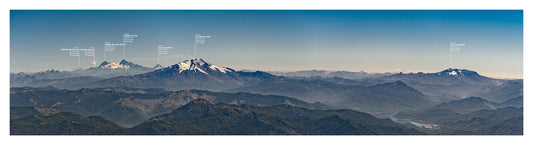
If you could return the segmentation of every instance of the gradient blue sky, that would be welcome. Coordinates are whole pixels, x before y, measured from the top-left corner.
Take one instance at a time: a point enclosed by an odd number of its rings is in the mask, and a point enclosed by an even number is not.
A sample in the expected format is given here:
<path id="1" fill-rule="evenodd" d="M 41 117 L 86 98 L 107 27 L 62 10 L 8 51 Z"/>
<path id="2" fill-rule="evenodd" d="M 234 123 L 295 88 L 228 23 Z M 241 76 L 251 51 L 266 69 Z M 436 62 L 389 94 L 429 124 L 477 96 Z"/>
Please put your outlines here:
<path id="1" fill-rule="evenodd" d="M 72 70 L 78 66 L 77 58 L 60 51 L 61 48 L 71 48 L 76 46 L 82 48 L 95 47 L 97 64 L 104 60 L 104 42 L 121 43 L 123 33 L 139 34 L 134 43 L 128 43 L 126 50 L 126 60 L 139 64 L 151 67 L 157 63 L 157 45 L 173 46 L 168 55 L 161 56 L 161 64 L 167 66 L 183 61 L 186 56 L 194 56 L 194 35 L 199 33 L 212 36 L 198 50 L 198 57 L 216 65 L 240 69 L 272 71 L 287 71 L 316 69 L 376 72 L 436 72 L 449 68 L 449 43 L 454 42 L 467 44 L 454 57 L 453 67 L 473 70 L 490 77 L 505 78 L 523 78 L 523 12 L 519 10 L 472 11 L 456 10 L 332 10 L 257 10 L 253 11 L 227 10 L 206 11 L 190 10 L 159 10 L 155 11 L 95 10 L 74 11 L 68 10 L 53 11 L 12 10 L 10 16 L 10 42 L 11 72 L 33 72 L 51 69 Z M 115 52 L 108 53 L 108 60 L 118 62 L 122 56 L 121 49 L 117 48 Z M 81 65 L 85 68 L 91 67 L 92 57 L 81 57 Z"/>

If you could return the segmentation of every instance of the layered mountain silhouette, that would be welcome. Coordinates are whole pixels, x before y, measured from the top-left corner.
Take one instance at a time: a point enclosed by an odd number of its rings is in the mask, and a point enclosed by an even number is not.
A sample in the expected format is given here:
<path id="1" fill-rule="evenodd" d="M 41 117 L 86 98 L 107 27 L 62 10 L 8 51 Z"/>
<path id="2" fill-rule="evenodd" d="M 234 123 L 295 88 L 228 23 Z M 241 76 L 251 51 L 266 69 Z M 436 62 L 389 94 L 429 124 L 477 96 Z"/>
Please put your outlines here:
<path id="1" fill-rule="evenodd" d="M 41 72 L 33 73 L 11 73 L 10 76 L 11 83 L 11 87 L 39 87 L 52 86 L 60 88 L 75 89 L 79 89 L 73 87 L 73 86 L 90 82 L 104 79 L 119 76 L 125 76 L 149 72 L 154 70 L 156 68 L 151 68 L 142 66 L 125 60 L 121 60 L 120 62 L 111 62 L 103 61 L 99 66 L 86 69 L 81 69 L 70 71 L 66 71 L 50 70 Z"/>
<path id="2" fill-rule="evenodd" d="M 508 106 L 519 107 L 523 107 L 523 96 L 519 96 L 521 97 L 512 98 L 505 101 L 501 103 L 498 104 L 501 106 Z"/>
<path id="3" fill-rule="evenodd" d="M 521 107 L 515 107 L 516 104 L 522 104 L 521 98 L 514 98 L 504 102 L 510 102 L 508 103 L 497 103 L 488 101 L 479 97 L 470 97 L 465 99 L 452 101 L 436 105 L 428 109 L 401 112 L 395 115 L 394 118 L 403 119 L 408 119 L 416 122 L 439 125 L 438 129 L 427 132 L 425 133 L 444 134 L 513 134 L 523 134 L 522 127 L 523 112 Z"/>
<path id="4" fill-rule="evenodd" d="M 463 69 L 454 69 L 450 68 L 440 72 L 432 73 L 401 73 L 375 78 L 370 78 L 353 81 L 344 81 L 347 83 L 355 85 L 372 85 L 394 81 L 401 81 L 410 86 L 420 91 L 429 97 L 434 101 L 439 103 L 446 102 L 453 100 L 463 99 L 475 95 L 484 87 L 488 85 L 501 84 L 504 80 L 490 78 L 481 75 L 474 71 Z"/>
<path id="5" fill-rule="evenodd" d="M 11 120 L 10 130 L 12 135 L 48 134 L 53 135 L 100 134 L 104 135 L 109 134 L 140 135 L 248 135 L 261 134 L 284 135 L 364 135 L 423 134 L 412 128 L 391 121 L 386 119 L 379 119 L 367 114 L 360 112 L 348 110 L 311 110 L 287 104 L 260 107 L 247 105 L 213 104 L 209 101 L 204 99 L 193 100 L 189 103 L 171 111 L 154 117 L 140 124 L 130 128 L 124 128 L 117 125 L 112 122 L 100 117 L 85 117 L 78 114 L 67 112 L 59 112 L 48 115 L 40 114 L 23 117 Z"/>
<path id="6" fill-rule="evenodd" d="M 483 87 L 476 95 L 484 98 L 491 101 L 497 102 L 501 102 L 514 98 L 521 96 L 523 96 L 523 80 L 519 79 L 521 80 L 509 80 L 504 82 L 503 84 L 499 85 L 494 84 Z"/>
<path id="7" fill-rule="evenodd" d="M 12 134 L 65 134 L 325 134 L 419 134 L 423 132 L 429 134 L 522 134 L 523 81 L 495 79 L 483 76 L 474 71 L 463 69 L 448 69 L 434 73 L 418 73 L 372 74 L 363 72 L 325 71 L 318 70 L 281 73 L 275 72 L 278 76 L 259 71 L 239 71 L 226 67 L 220 67 L 195 57 L 167 67 L 158 64 L 153 67 L 146 67 L 124 60 L 117 62 L 103 62 L 98 66 L 83 70 L 67 71 L 52 70 L 35 73 L 10 73 L 11 87 L 10 98 Z M 413 125 L 402 125 L 387 119 L 378 119 L 374 117 L 389 118 L 392 114 L 394 118 L 414 121 Z M 435 125 L 428 129 L 421 128 L 413 129 L 416 122 Z M 37 132 L 28 128 L 39 128 Z"/>
<path id="8" fill-rule="evenodd" d="M 416 120 L 417 121 L 427 123 L 433 123 L 442 122 L 442 120 L 453 119 L 462 114 L 472 113 L 473 112 L 483 110 L 495 110 L 500 108 L 508 107 L 512 105 L 506 105 L 488 101 L 479 97 L 469 97 L 469 98 L 458 100 L 454 100 L 449 102 L 438 104 L 429 108 L 425 109 L 406 111 L 401 112 L 395 115 L 395 118 Z"/>
<path id="9" fill-rule="evenodd" d="M 333 78 L 335 77 L 349 79 L 361 79 L 375 77 L 380 77 L 388 75 L 392 75 L 392 73 L 369 73 L 362 71 L 358 72 L 342 71 L 336 71 L 316 70 L 308 70 L 306 71 L 282 72 L 271 71 L 267 72 L 278 76 L 282 76 L 294 78 L 316 77 Z"/>
<path id="10" fill-rule="evenodd" d="M 457 135 L 466 134 L 473 135 L 477 134 L 484 135 L 523 135 L 523 108 L 507 107 L 494 110 L 482 110 L 464 115 L 460 117 L 457 121 L 449 122 L 442 125 L 442 129 L 436 131 L 439 134 L 452 134 Z"/>
<path id="11" fill-rule="evenodd" d="M 95 116 L 85 117 L 81 115 L 70 112 L 59 112 L 52 115 L 39 114 L 13 119 L 10 122 L 10 134 L 13 135 L 105 135 L 120 134 L 124 128 L 110 121 L 106 120 L 101 117 Z"/>
<path id="12" fill-rule="evenodd" d="M 98 89 L 65 90 L 41 88 L 12 88 L 10 96 L 10 105 L 13 107 L 53 107 L 61 111 L 68 112 L 72 112 L 86 116 L 100 116 L 104 118 L 126 127 L 130 127 L 138 124 L 153 116 L 164 113 L 182 106 L 193 100 L 201 98 L 208 100 L 214 103 L 241 104 L 246 104 L 260 106 L 268 106 L 282 104 L 289 104 L 314 109 L 329 109 L 333 108 L 319 103 L 308 103 L 292 98 L 280 96 L 268 95 L 269 96 L 246 93 L 218 93 L 207 91 L 196 90 L 176 91 L 170 91 L 159 89 L 112 88 Z"/>
<path id="13" fill-rule="evenodd" d="M 55 70 L 51 69 L 53 70 L 42 71 L 44 72 L 30 73 L 22 73 L 24 72 L 16 73 L 10 73 L 10 86 L 13 87 L 17 87 L 28 86 L 32 85 L 32 82 L 44 79 L 48 80 L 61 79 L 70 77 L 74 77 L 78 76 L 71 73 L 67 71 L 63 71 Z"/>
<path id="14" fill-rule="evenodd" d="M 344 85 L 322 80 L 312 79 L 302 79 L 304 80 L 284 78 L 282 77 L 268 80 L 257 85 L 235 89 L 234 91 L 253 92 L 253 93 L 283 95 L 310 102 L 318 101 L 333 106 L 337 106 L 371 113 L 374 115 L 391 115 L 403 110 L 413 110 L 431 106 L 435 104 L 422 93 L 406 85 L 405 83 L 398 81 L 370 86 L 364 86 Z"/>
<path id="15" fill-rule="evenodd" d="M 123 59 L 119 62 L 113 63 L 115 62 L 109 62 L 105 61 L 101 63 L 98 67 L 92 67 L 88 69 L 84 70 L 76 71 L 72 72 L 87 76 L 94 76 L 106 78 L 121 76 L 135 75 L 136 74 L 145 73 L 153 70 L 153 68 L 151 68 L 132 63 Z"/>
<path id="16" fill-rule="evenodd" d="M 221 67 L 208 63 L 201 59 L 197 58 L 186 60 L 177 64 L 142 74 L 115 77 L 107 79 L 102 79 L 94 78 L 93 81 L 84 81 L 92 78 L 87 78 L 83 80 L 79 79 L 78 83 L 72 81 L 56 80 L 54 87 L 71 89 L 92 88 L 120 87 L 139 88 L 169 88 L 175 90 L 197 89 L 215 91 L 240 92 L 246 92 L 257 93 L 265 95 L 277 95 L 286 96 L 302 100 L 308 102 L 321 102 L 331 106 L 335 106 L 341 108 L 346 108 L 369 112 L 375 115 L 391 115 L 403 110 L 409 110 L 418 109 L 431 106 L 434 103 L 418 90 L 412 88 L 401 81 L 394 81 L 368 86 L 355 85 L 345 84 L 317 78 L 308 78 L 300 79 L 275 76 L 265 72 L 244 72 L 225 67 Z M 132 69 L 140 66 L 130 64 L 126 60 L 119 63 L 102 63 L 98 69 L 103 70 L 114 68 L 123 69 Z"/>
<path id="17" fill-rule="evenodd" d="M 367 114 L 355 111 L 341 110 L 330 111 L 314 110 L 310 110 L 286 104 L 267 107 L 260 107 L 245 105 L 240 105 L 212 104 L 206 100 L 196 100 L 188 104 L 166 114 L 157 116 L 149 120 L 144 123 L 132 128 L 134 134 L 144 134 L 147 132 L 155 134 L 210 134 L 214 135 L 219 134 L 316 134 L 329 135 L 342 134 L 349 135 L 366 134 L 370 135 L 375 134 L 420 134 L 420 132 L 393 122 L 389 120 L 384 120 L 375 118 Z"/>
<path id="18" fill-rule="evenodd" d="M 440 104 L 433 107 L 431 108 L 440 109 L 447 109 L 460 113 L 468 113 L 480 110 L 486 109 L 490 110 L 491 109 L 497 109 L 498 105 L 497 103 L 491 102 L 488 101 L 479 97 L 471 97 L 464 99 L 460 100 L 456 100 L 445 103 Z"/>
<path id="19" fill-rule="evenodd" d="M 198 58 L 194 59 L 186 60 L 177 64 L 150 72 L 131 76 L 121 76 L 91 83 L 85 86 L 79 86 L 82 87 L 125 87 L 148 88 L 170 88 L 178 90 L 193 89 L 201 89 L 217 91 L 230 89 L 249 84 L 253 84 L 275 76 L 266 73 L 257 71 L 258 72 L 246 72 L 236 71 L 230 68 L 216 66 L 206 62 Z"/>

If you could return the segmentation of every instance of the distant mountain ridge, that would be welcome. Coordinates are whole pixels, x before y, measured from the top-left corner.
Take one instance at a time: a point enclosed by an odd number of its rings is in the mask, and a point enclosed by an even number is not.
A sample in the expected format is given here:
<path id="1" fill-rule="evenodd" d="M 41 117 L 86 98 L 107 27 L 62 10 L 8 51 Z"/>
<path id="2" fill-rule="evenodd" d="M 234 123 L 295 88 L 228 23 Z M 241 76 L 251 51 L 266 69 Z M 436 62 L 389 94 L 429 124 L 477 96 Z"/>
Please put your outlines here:
<path id="1" fill-rule="evenodd" d="M 142 68 L 146 68 L 146 67 L 136 64 L 133 63 L 125 60 L 126 59 L 124 59 L 119 62 L 116 63 L 104 61 L 97 67 L 95 68 L 106 69 L 131 69 Z"/>
<path id="2" fill-rule="evenodd" d="M 262 82 L 256 85 L 238 88 L 230 91 L 234 92 L 238 91 L 265 94 L 281 95 L 291 97 L 310 102 L 318 101 L 328 105 L 342 107 L 370 113 L 374 115 L 391 115 L 403 110 L 417 109 L 432 106 L 433 102 L 422 93 L 406 85 L 405 83 L 398 81 L 368 86 L 344 85 L 322 80 L 314 79 L 293 79 L 281 77 L 276 77 Z"/>
<path id="3" fill-rule="evenodd" d="M 95 67 L 91 67 L 87 69 L 81 69 L 70 71 L 59 71 L 54 69 L 40 72 L 32 73 L 10 73 L 10 87 L 21 87 L 25 86 L 36 87 L 44 87 L 48 85 L 62 88 L 66 86 L 71 86 L 77 83 L 74 82 L 70 83 L 63 83 L 69 80 L 82 80 L 78 83 L 85 83 L 90 81 L 94 81 L 98 80 L 102 78 L 109 78 L 119 76 L 124 76 L 138 74 L 148 72 L 157 68 L 146 67 L 130 62 L 123 59 L 119 62 L 114 63 L 114 62 L 103 61 L 99 66 Z M 60 85 L 56 85 L 51 81 L 64 82 Z"/>
<path id="4" fill-rule="evenodd" d="M 463 69 L 454 69 L 450 68 L 439 72 L 433 73 L 401 73 L 375 78 L 370 78 L 353 81 L 348 82 L 355 85 L 372 85 L 394 81 L 401 81 L 425 94 L 433 100 L 437 102 L 445 102 L 453 100 L 463 99 L 474 95 L 482 88 L 488 85 L 495 84 L 500 84 L 506 80 L 496 79 L 483 76 L 474 71 Z"/>
<path id="5" fill-rule="evenodd" d="M 34 81 L 35 81 L 43 79 L 59 79 L 71 77 L 75 77 L 78 76 L 67 71 L 62 71 L 51 69 L 53 70 L 41 71 L 43 72 L 29 73 L 25 73 L 21 72 L 17 73 L 10 73 L 10 86 L 13 87 L 19 87 L 32 85 L 30 84 Z"/>
<path id="6" fill-rule="evenodd" d="M 317 77 L 332 78 L 336 77 L 348 79 L 360 79 L 374 77 L 379 77 L 394 74 L 392 73 L 369 73 L 362 71 L 358 72 L 342 71 L 335 71 L 317 70 L 313 70 L 297 71 L 287 72 L 267 71 L 267 72 L 278 76 L 293 77 L 299 78 L 304 77 Z"/>
<path id="7" fill-rule="evenodd" d="M 420 110 L 406 111 L 400 112 L 393 117 L 400 119 L 408 119 L 426 123 L 438 123 L 440 124 L 448 122 L 457 120 L 460 116 L 464 116 L 466 114 L 470 114 L 484 110 L 487 111 L 491 111 L 500 109 L 504 108 L 513 107 L 520 108 L 523 102 L 521 97 L 510 99 L 504 103 L 499 103 L 491 102 L 479 97 L 471 97 L 459 100 L 454 100 L 449 102 L 438 104 L 430 108 Z"/>
<path id="8" fill-rule="evenodd" d="M 119 76 L 124 76 L 138 74 L 148 72 L 154 70 L 153 68 L 146 67 L 127 61 L 124 59 L 119 62 L 113 63 L 115 62 L 110 62 L 104 61 L 97 67 L 92 67 L 84 70 L 74 71 L 73 72 L 73 73 L 77 73 L 84 76 L 95 76 L 107 78 Z"/>
<path id="9" fill-rule="evenodd" d="M 474 95 L 479 96 L 480 96 L 488 100 L 496 102 L 502 102 L 512 98 L 517 98 L 515 97 L 523 96 L 523 82 L 522 78 L 517 80 L 509 80 L 502 83 L 501 85 L 495 84 L 488 85 L 484 87 L 478 92 Z"/>
<path id="10" fill-rule="evenodd" d="M 147 87 L 156 88 L 170 88 L 178 90 L 193 89 L 200 89 L 216 91 L 226 90 L 232 88 L 236 88 L 240 86 L 257 83 L 265 79 L 276 77 L 270 74 L 258 71 L 254 72 L 246 72 L 236 71 L 230 68 L 225 67 L 221 67 L 208 63 L 203 60 L 198 58 L 187 60 L 171 66 L 159 69 L 146 73 L 130 76 L 121 76 L 91 83 L 84 86 L 79 86 L 79 88 L 90 87 L 130 87 L 143 88 Z"/>
<path id="11" fill-rule="evenodd" d="M 217 66 L 199 58 L 195 58 L 182 61 L 167 67 L 158 64 L 151 68 L 135 64 L 125 60 L 118 62 L 103 62 L 98 66 L 83 70 L 67 71 L 52 70 L 30 74 L 20 73 L 11 73 L 10 103 L 12 111 L 11 118 L 23 123 L 15 125 L 19 128 L 44 127 L 39 129 L 45 130 L 61 126 L 76 127 L 80 125 L 89 131 L 80 134 L 93 134 L 100 131 L 115 134 L 237 134 L 242 133 L 251 134 L 419 134 L 411 128 L 386 121 L 372 119 L 373 116 L 361 114 L 360 111 L 382 118 L 396 117 L 405 120 L 416 121 L 412 127 L 433 134 L 521 134 L 522 117 L 520 113 L 523 102 L 523 80 L 508 80 L 489 78 L 470 70 L 449 68 L 436 73 L 421 73 L 373 74 L 362 72 L 357 73 L 340 71 L 336 72 L 313 70 L 278 76 L 262 71 L 246 72 Z M 115 130 L 101 130 L 97 124 L 106 124 Z M 34 134 L 32 130 L 22 129 L 20 134 Z M 136 127 L 132 130 L 121 127 L 114 127 L 113 123 L 126 127 Z M 79 116 L 100 116 L 103 118 L 80 118 Z M 198 116 L 190 111 L 214 116 Z M 64 132 L 75 134 L 76 131 L 68 129 Z M 424 123 L 429 123 L 430 129 L 424 129 Z M 196 107 L 184 106 L 193 102 Z M 267 133 L 257 130 L 254 126 L 263 130 L 268 130 Z M 211 120 L 226 120 L 222 123 Z M 249 132 L 237 132 L 242 129 Z M 31 124 L 36 122 L 48 124 Z M 160 115 L 171 115 L 164 118 Z"/>
<path id="12" fill-rule="evenodd" d="M 435 106 L 432 108 L 445 109 L 449 109 L 454 111 L 458 113 L 462 113 L 462 114 L 485 109 L 490 110 L 492 110 L 497 109 L 498 105 L 497 103 L 491 102 L 488 101 L 479 97 L 470 97 L 465 99 L 459 100 L 454 100 L 447 103 L 443 103 Z"/>

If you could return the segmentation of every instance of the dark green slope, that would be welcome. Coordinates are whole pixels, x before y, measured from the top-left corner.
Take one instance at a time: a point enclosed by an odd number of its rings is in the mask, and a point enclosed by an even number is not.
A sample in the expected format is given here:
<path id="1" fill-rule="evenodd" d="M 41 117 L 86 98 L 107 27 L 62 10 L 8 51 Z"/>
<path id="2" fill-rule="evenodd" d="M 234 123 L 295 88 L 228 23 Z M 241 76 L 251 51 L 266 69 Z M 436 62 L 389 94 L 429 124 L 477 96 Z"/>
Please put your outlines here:
<path id="1" fill-rule="evenodd" d="M 488 110 L 495 110 L 499 108 L 502 108 L 515 105 L 521 107 L 522 101 L 521 97 L 512 99 L 505 103 L 497 103 L 491 102 L 479 97 L 470 97 L 460 100 L 454 100 L 446 103 L 442 103 L 434 106 L 428 109 L 420 110 L 409 111 L 405 111 L 397 113 L 394 117 L 400 119 L 409 119 L 417 122 L 426 123 L 439 124 L 460 119 L 463 119 L 465 115 L 478 111 L 483 112 L 491 112 Z"/>
<path id="2" fill-rule="evenodd" d="M 243 105 L 212 104 L 205 100 L 196 100 L 188 104 L 168 113 L 157 116 L 143 123 L 128 130 L 128 134 L 204 134 L 208 135 L 225 134 L 294 134 L 347 135 L 368 134 L 366 135 L 379 134 L 420 134 L 420 132 L 393 122 L 389 120 L 375 118 L 367 114 L 354 111 L 350 112 L 344 112 L 347 110 L 324 111 L 326 110 L 311 110 L 290 105 L 280 105 L 263 107 Z"/>
<path id="3" fill-rule="evenodd" d="M 462 120 L 453 122 L 444 126 L 442 130 L 438 130 L 438 134 L 457 135 L 516 135 L 523 135 L 523 116 L 520 117 L 513 118 L 500 122 L 493 122 L 490 118 L 478 117 L 471 118 L 467 120 Z"/>
<path id="4" fill-rule="evenodd" d="M 11 88 L 10 101 L 10 106 L 33 107 L 53 107 L 64 112 L 72 112 L 86 116 L 100 116 L 106 119 L 113 121 L 122 126 L 127 127 L 133 127 L 154 116 L 165 113 L 182 106 L 195 99 L 203 98 L 213 103 L 244 104 L 262 106 L 268 106 L 282 104 L 290 104 L 315 109 L 328 109 L 329 107 L 320 103 L 309 103 L 288 97 L 271 95 L 262 95 L 246 93 L 221 93 L 198 90 L 171 91 L 148 89 L 118 88 L 89 89 L 71 90 L 43 89 L 39 88 Z M 17 116 L 14 111 L 12 115 Z"/>
<path id="5" fill-rule="evenodd" d="M 200 134 L 209 135 L 240 135 L 267 134 L 289 134 L 290 130 L 290 125 L 275 117 L 258 114 L 230 105 L 214 105 L 205 100 L 198 101 L 194 101 L 184 106 L 169 113 L 155 117 L 144 123 L 132 128 L 128 131 L 132 134 L 157 134 L 162 135 L 166 134 L 181 135 L 196 135 Z"/>
<path id="6" fill-rule="evenodd" d="M 433 124 L 439 125 L 438 129 L 430 130 L 426 130 L 428 133 L 454 135 L 519 135 L 523 134 L 523 109 L 514 107 L 505 107 L 506 106 L 513 106 L 503 103 L 497 104 L 499 103 L 490 102 L 478 97 L 472 97 L 467 99 L 452 101 L 437 105 L 429 109 L 412 111 L 401 112 L 395 115 L 394 118 L 401 119 L 406 119 L 420 123 Z M 516 100 L 510 100 L 508 104 L 521 104 L 522 98 L 516 98 Z M 506 108 L 495 108 L 497 107 L 504 107 Z"/>
<path id="7" fill-rule="evenodd" d="M 38 111 L 33 107 L 10 107 L 10 119 L 15 119 L 25 117 L 27 116 L 38 115 L 41 113 Z"/>
<path id="8" fill-rule="evenodd" d="M 303 126 L 309 127 L 306 132 L 302 133 L 304 134 L 321 135 L 327 134 L 325 135 L 340 135 L 359 134 L 363 135 L 364 134 L 371 134 L 369 135 L 377 134 L 375 132 L 363 125 L 354 121 L 344 118 L 338 115 L 332 115 L 334 116 L 313 120 L 308 122 Z"/>
<path id="9" fill-rule="evenodd" d="M 333 110 L 312 110 L 300 107 L 289 105 L 284 104 L 282 105 L 271 106 L 265 107 L 249 107 L 251 111 L 257 112 L 262 114 L 273 115 L 281 117 L 294 122 L 306 121 L 310 119 L 316 119 L 325 118 L 333 116 L 340 116 L 347 119 L 351 120 L 363 125 L 368 128 L 373 132 L 377 134 L 388 134 L 392 135 L 397 134 L 421 134 L 421 133 L 412 128 L 407 127 L 403 125 L 396 123 L 388 119 L 380 119 L 373 116 L 369 114 L 352 110 L 347 109 Z"/>
<path id="10" fill-rule="evenodd" d="M 465 114 L 456 113 L 450 110 L 440 109 L 427 110 L 412 114 L 405 113 L 396 115 L 395 117 L 404 117 L 408 118 L 410 117 L 414 118 L 413 121 L 424 123 L 438 124 L 439 128 L 435 130 L 427 130 L 429 133 L 451 135 L 519 135 L 523 134 L 523 108 L 507 107 L 505 108 L 501 108 L 494 110 L 482 110 Z"/>
<path id="11" fill-rule="evenodd" d="M 78 114 L 67 112 L 61 112 L 50 116 L 40 115 L 36 115 L 14 119 L 10 120 L 10 131 L 11 135 L 98 135 L 115 134 L 121 132 L 123 128 L 112 122 L 104 119 L 100 117 L 84 117 Z"/>

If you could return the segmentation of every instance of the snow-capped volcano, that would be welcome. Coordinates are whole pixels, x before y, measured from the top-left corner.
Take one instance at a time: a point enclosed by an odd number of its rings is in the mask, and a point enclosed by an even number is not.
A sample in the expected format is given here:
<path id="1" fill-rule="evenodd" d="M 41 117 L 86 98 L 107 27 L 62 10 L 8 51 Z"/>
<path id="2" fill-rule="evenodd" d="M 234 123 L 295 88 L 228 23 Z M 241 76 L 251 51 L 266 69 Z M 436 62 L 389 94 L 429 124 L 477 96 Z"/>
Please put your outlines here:
<path id="1" fill-rule="evenodd" d="M 140 74 L 148 72 L 153 70 L 153 69 L 149 67 L 145 67 L 125 60 L 121 60 L 120 62 L 113 62 L 103 61 L 100 65 L 96 67 L 92 67 L 84 70 L 72 71 L 75 73 L 79 74 L 83 76 L 94 76 L 107 78 L 111 77 L 122 76 Z"/>
<path id="2" fill-rule="evenodd" d="M 439 71 L 439 75 L 449 75 L 453 76 L 462 75 L 471 75 L 475 76 L 480 75 L 477 72 L 464 69 L 455 69 L 449 68 L 447 69 L 440 72 Z"/>
<path id="3" fill-rule="evenodd" d="M 122 61 L 114 63 L 113 62 L 109 62 L 105 61 L 101 63 L 98 67 L 98 68 L 105 69 L 126 69 L 135 68 L 144 67 L 130 62 L 123 59 Z"/>
<path id="4" fill-rule="evenodd" d="M 175 65 L 171 66 L 171 68 L 177 69 L 178 73 L 182 73 L 184 71 L 195 71 L 200 72 L 205 74 L 209 74 L 211 72 L 220 72 L 222 73 L 235 72 L 233 69 L 224 67 L 220 67 L 210 64 L 199 58 L 193 58 L 195 59 L 186 60 Z"/>
<path id="5" fill-rule="evenodd" d="M 383 77 L 385 79 L 396 80 L 400 80 L 406 82 L 414 81 L 418 82 L 422 84 L 455 84 L 459 85 L 466 84 L 479 84 L 484 85 L 492 83 L 497 82 L 497 80 L 486 77 L 479 74 L 477 72 L 465 69 L 459 69 L 449 68 L 442 71 L 434 73 L 419 73 L 399 74 Z"/>
<path id="6" fill-rule="evenodd" d="M 157 64 L 152 68 L 155 70 L 159 69 L 164 68 L 162 65 L 158 64 Z"/>
<path id="7" fill-rule="evenodd" d="M 180 62 L 171 66 L 136 75 L 111 78 L 94 84 L 100 87 L 116 86 L 133 87 L 142 87 L 165 88 L 170 88 L 178 90 L 189 89 L 198 89 L 217 90 L 217 91 L 230 89 L 251 83 L 257 83 L 265 79 L 269 79 L 276 76 L 263 72 L 246 72 L 236 71 L 230 68 L 217 66 L 209 63 L 199 58 L 195 58 Z"/>

